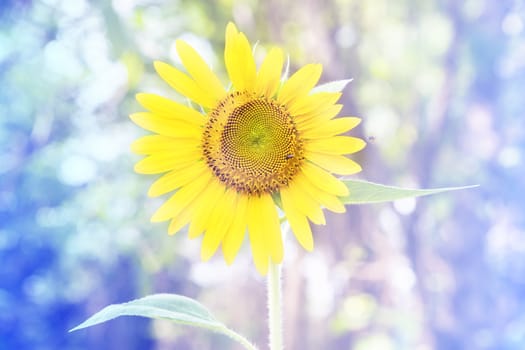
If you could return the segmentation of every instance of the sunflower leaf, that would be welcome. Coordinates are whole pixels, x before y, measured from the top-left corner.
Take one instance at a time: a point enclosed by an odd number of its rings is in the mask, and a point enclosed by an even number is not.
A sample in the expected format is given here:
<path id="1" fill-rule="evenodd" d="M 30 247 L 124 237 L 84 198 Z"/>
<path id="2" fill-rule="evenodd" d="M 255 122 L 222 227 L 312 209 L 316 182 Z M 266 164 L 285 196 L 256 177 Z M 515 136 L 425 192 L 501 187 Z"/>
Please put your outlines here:
<path id="1" fill-rule="evenodd" d="M 453 187 L 429 189 L 412 189 L 390 186 L 357 180 L 343 180 L 350 192 L 348 196 L 342 198 L 342 202 L 345 204 L 359 204 L 380 203 L 393 201 L 405 198 L 409 198 L 430 195 L 445 192 L 465 189 L 477 187 L 479 185 L 457 187 Z"/>
<path id="2" fill-rule="evenodd" d="M 311 93 L 326 92 L 333 93 L 337 92 L 341 92 L 346 86 L 349 83 L 354 79 L 346 79 L 344 80 L 339 80 L 333 81 L 319 85 L 312 89 Z"/>
<path id="3" fill-rule="evenodd" d="M 122 316 L 138 316 L 173 321 L 174 323 L 202 328 L 229 336 L 243 345 L 248 349 L 257 349 L 250 342 L 240 335 L 226 327 L 223 323 L 219 322 L 204 306 L 195 300 L 184 296 L 173 294 L 154 294 L 125 303 L 109 305 L 92 316 L 82 323 L 70 330 L 70 332 L 93 326 L 113 319 Z"/>

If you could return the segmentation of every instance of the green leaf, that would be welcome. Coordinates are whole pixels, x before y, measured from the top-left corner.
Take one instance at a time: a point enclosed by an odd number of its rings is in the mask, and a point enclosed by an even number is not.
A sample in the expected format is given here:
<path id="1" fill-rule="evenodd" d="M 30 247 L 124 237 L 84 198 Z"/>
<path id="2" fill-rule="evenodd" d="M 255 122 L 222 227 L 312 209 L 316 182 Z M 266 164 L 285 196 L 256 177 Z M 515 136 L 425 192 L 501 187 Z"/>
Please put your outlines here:
<path id="1" fill-rule="evenodd" d="M 350 192 L 348 196 L 342 198 L 343 204 L 363 204 L 389 202 L 405 198 L 409 198 L 429 195 L 451 191 L 467 189 L 476 187 L 479 185 L 457 187 L 453 187 L 430 189 L 410 189 L 384 185 L 375 183 L 357 180 L 343 180 Z"/>
<path id="2" fill-rule="evenodd" d="M 351 82 L 354 79 L 347 79 L 343 80 L 338 80 L 329 82 L 318 86 L 312 89 L 311 93 L 326 92 L 340 92 L 345 88 L 347 84 Z"/>
<path id="3" fill-rule="evenodd" d="M 157 319 L 163 319 L 172 321 L 179 324 L 203 328 L 208 330 L 226 335 L 244 345 L 246 349 L 257 349 L 250 342 L 240 335 L 226 327 L 224 324 L 216 320 L 214 316 L 201 304 L 195 300 L 184 296 L 173 294 L 154 294 L 125 303 L 109 305 L 89 318 L 81 324 L 70 330 L 70 332 L 93 326 L 113 319 L 122 316 L 139 316 Z"/>

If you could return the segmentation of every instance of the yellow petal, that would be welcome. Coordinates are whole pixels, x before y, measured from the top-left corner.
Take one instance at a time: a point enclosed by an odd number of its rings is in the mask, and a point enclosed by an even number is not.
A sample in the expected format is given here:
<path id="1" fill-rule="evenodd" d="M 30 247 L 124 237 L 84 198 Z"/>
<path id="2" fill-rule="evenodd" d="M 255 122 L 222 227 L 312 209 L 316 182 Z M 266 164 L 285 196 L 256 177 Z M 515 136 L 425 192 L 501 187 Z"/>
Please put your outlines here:
<path id="1" fill-rule="evenodd" d="M 321 110 L 294 116 L 294 118 L 300 128 L 305 129 L 312 127 L 317 127 L 324 124 L 327 121 L 335 117 L 342 109 L 343 105 L 339 104 L 330 105 L 325 108 Z"/>
<path id="2" fill-rule="evenodd" d="M 339 198 L 322 190 L 318 187 L 313 184 L 304 174 L 298 174 L 294 180 L 294 184 L 302 190 L 309 194 L 313 198 L 314 198 L 322 205 L 328 209 L 334 212 L 339 213 L 344 213 L 346 210 L 345 206 L 342 203 Z"/>
<path id="3" fill-rule="evenodd" d="M 201 191 L 198 195 L 185 206 L 176 216 L 172 218 L 168 230 L 168 234 L 172 235 L 176 233 L 185 226 L 192 220 L 194 216 L 195 208 L 199 206 L 202 202 L 203 198 L 206 199 L 205 191 Z"/>
<path id="4" fill-rule="evenodd" d="M 162 153 L 166 154 L 173 153 L 179 154 L 184 153 L 195 153 L 200 152 L 200 147 L 201 141 L 196 139 L 176 139 L 171 137 L 160 135 L 147 135 L 138 139 L 132 143 L 131 148 L 134 153 L 141 154 L 147 154 Z"/>
<path id="5" fill-rule="evenodd" d="M 226 31 L 225 56 L 225 63 L 230 78 L 235 89 L 239 91 L 245 90 L 252 91 L 255 85 L 256 75 L 256 68 L 254 59 L 250 45 L 245 35 L 238 32 L 234 24 L 230 22 L 227 26 Z"/>
<path id="6" fill-rule="evenodd" d="M 147 130 L 166 136 L 177 138 L 185 138 L 200 139 L 202 136 L 202 128 L 193 124 L 184 122 L 184 121 L 176 119 L 169 119 L 163 118 L 151 113 L 142 112 L 131 114 L 130 117 L 134 123 Z"/>
<path id="7" fill-rule="evenodd" d="M 313 164 L 309 162 L 305 162 L 302 166 L 302 171 L 305 175 L 314 185 L 327 192 L 334 195 L 339 196 L 344 196 L 348 195 L 348 188 L 344 185 L 345 184 L 334 177 L 334 176 Z"/>
<path id="8" fill-rule="evenodd" d="M 353 137 L 345 136 L 334 136 L 329 138 L 309 140 L 308 142 L 305 142 L 305 151 L 332 154 L 348 154 L 357 152 L 363 149 L 367 145 L 362 139 Z"/>
<path id="9" fill-rule="evenodd" d="M 228 75 L 234 86 L 240 85 L 243 83 L 242 72 L 239 67 L 240 65 L 238 58 L 236 55 L 237 49 L 236 50 L 237 43 L 237 39 L 238 31 L 235 25 L 231 22 L 229 22 L 226 28 L 224 57 L 226 69 L 227 69 Z"/>
<path id="10" fill-rule="evenodd" d="M 179 70 L 164 62 L 156 61 L 154 64 L 155 69 L 161 78 L 167 82 L 170 86 L 181 94 L 191 99 L 191 100 L 204 107 L 211 108 L 215 107 L 216 103 L 216 99 L 212 96 L 206 93 L 206 91 L 199 87 L 195 81 Z"/>
<path id="11" fill-rule="evenodd" d="M 199 153 L 193 152 L 184 153 L 174 152 L 170 152 L 168 153 L 162 153 L 149 156 L 136 163 L 134 169 L 137 173 L 144 174 L 156 174 L 166 172 L 175 169 L 179 169 L 199 160 L 201 156 Z"/>
<path id="12" fill-rule="evenodd" d="M 282 237 L 279 219 L 277 209 L 270 194 L 260 196 L 261 205 L 259 215 L 260 220 L 261 218 L 260 225 L 261 229 L 265 234 L 267 249 L 268 250 L 273 262 L 277 264 L 281 263 L 284 255 Z"/>
<path id="13" fill-rule="evenodd" d="M 226 92 L 220 81 L 210 68 L 197 52 L 192 47 L 182 40 L 176 40 L 176 48 L 183 64 L 198 86 L 213 98 L 217 102 L 226 96 Z"/>
<path id="14" fill-rule="evenodd" d="M 297 240 L 305 250 L 309 251 L 313 251 L 314 243 L 311 228 L 307 220 L 305 215 L 301 214 L 297 208 L 293 198 L 288 191 L 281 191 L 281 199 L 283 207 L 284 212 L 292 230 Z"/>
<path id="15" fill-rule="evenodd" d="M 297 98 L 308 94 L 319 80 L 322 70 L 322 64 L 308 64 L 301 68 L 288 79 L 283 85 L 279 93 L 277 100 L 282 104 L 287 104 L 294 101 Z"/>
<path id="16" fill-rule="evenodd" d="M 238 90 L 243 89 L 250 91 L 253 91 L 255 85 L 256 77 L 256 67 L 255 62 L 250 44 L 244 33 L 240 32 L 237 37 L 238 42 L 237 47 L 237 54 L 241 63 L 242 71 L 242 76 L 244 81 L 241 87 L 236 87 Z"/>
<path id="17" fill-rule="evenodd" d="M 203 114 L 187 106 L 154 94 L 140 93 L 135 96 L 138 102 L 145 108 L 157 115 L 168 118 L 174 118 L 181 119 L 189 123 L 193 123 L 197 125 L 204 125 L 206 118 Z"/>
<path id="18" fill-rule="evenodd" d="M 354 161 L 345 157 L 346 156 L 312 152 L 308 152 L 305 154 L 305 158 L 316 164 L 329 172 L 344 175 L 349 175 L 357 173 L 361 171 L 362 169 L 360 165 Z"/>
<path id="19" fill-rule="evenodd" d="M 189 238 L 195 238 L 202 234 L 208 227 L 210 220 L 210 216 L 215 207 L 222 204 L 218 199 L 223 195 L 225 188 L 223 184 L 221 183 L 214 177 L 201 197 L 199 203 L 197 203 L 192 221 L 189 228 Z"/>
<path id="20" fill-rule="evenodd" d="M 195 179 L 194 181 L 183 187 L 169 198 L 154 214 L 151 219 L 152 222 L 158 222 L 167 220 L 176 217 L 183 210 L 197 197 L 205 190 L 211 181 L 212 176 L 211 172 L 206 172 L 200 177 Z"/>
<path id="21" fill-rule="evenodd" d="M 168 233 L 169 235 L 173 235 L 180 231 L 183 227 L 187 225 L 191 220 L 193 212 L 191 206 L 191 202 L 190 205 L 182 210 L 177 216 L 171 219 L 168 229 Z"/>
<path id="22" fill-rule="evenodd" d="M 301 130 L 301 136 L 308 139 L 325 138 L 344 133 L 350 130 L 358 125 L 361 119 L 354 117 L 345 117 L 341 118 L 338 118 L 324 122 L 323 124 L 316 128 L 309 128 L 305 130 Z"/>
<path id="23" fill-rule="evenodd" d="M 270 246 L 272 243 L 275 232 L 270 232 L 275 229 L 274 224 L 268 224 L 268 222 L 272 223 L 276 222 L 272 218 L 267 215 L 269 211 L 267 207 L 266 200 L 269 195 L 264 195 L 262 196 L 252 196 L 249 198 L 247 212 L 247 219 L 250 242 L 253 258 L 257 269 L 262 275 L 266 275 L 268 268 L 270 256 L 273 251 Z"/>
<path id="24" fill-rule="evenodd" d="M 278 48 L 272 48 L 261 65 L 257 74 L 255 90 L 259 96 L 263 95 L 269 98 L 275 94 L 279 86 L 281 78 L 284 58 L 282 50 Z"/>
<path id="25" fill-rule="evenodd" d="M 284 191 L 287 197 L 292 199 L 294 205 L 298 211 L 302 214 L 306 216 L 314 223 L 320 225 L 325 225 L 326 221 L 322 210 L 318 201 L 316 200 L 307 193 L 303 191 L 292 182 L 287 188 L 281 188 L 281 195 Z"/>
<path id="26" fill-rule="evenodd" d="M 287 109 L 291 115 L 295 116 L 298 115 L 319 112 L 325 110 L 327 106 L 334 105 L 343 93 L 334 93 L 320 92 L 310 95 L 306 95 L 298 98 L 293 102 L 289 103 Z"/>
<path id="27" fill-rule="evenodd" d="M 248 201 L 248 196 L 240 194 L 237 194 L 238 198 L 234 220 L 231 226 L 224 239 L 222 246 L 223 253 L 227 264 L 231 265 L 233 262 L 241 246 L 244 239 L 247 223 L 247 217 L 246 217 Z"/>
<path id="28" fill-rule="evenodd" d="M 215 253 L 221 242 L 230 228 L 236 214 L 237 195 L 234 190 L 228 189 L 218 200 L 218 204 L 213 211 L 210 217 L 208 228 L 204 235 L 201 248 L 201 259 L 205 261 L 209 260 Z"/>
<path id="29" fill-rule="evenodd" d="M 151 186 L 147 194 L 152 197 L 156 197 L 168 193 L 188 184 L 196 178 L 200 177 L 204 172 L 209 171 L 205 164 L 202 162 L 196 162 L 196 163 L 182 169 L 173 170 L 165 174 L 154 182 Z"/>

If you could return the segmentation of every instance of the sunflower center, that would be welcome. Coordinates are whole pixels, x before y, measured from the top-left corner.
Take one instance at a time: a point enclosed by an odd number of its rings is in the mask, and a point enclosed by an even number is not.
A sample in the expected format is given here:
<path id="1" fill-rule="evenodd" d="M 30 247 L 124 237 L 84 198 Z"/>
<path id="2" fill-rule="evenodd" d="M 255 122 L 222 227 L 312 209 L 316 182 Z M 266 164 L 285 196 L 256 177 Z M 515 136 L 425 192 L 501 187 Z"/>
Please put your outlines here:
<path id="1" fill-rule="evenodd" d="M 212 170 L 218 179 L 228 187 L 233 187 L 239 192 L 252 194 L 271 193 L 288 184 L 298 171 L 304 159 L 302 144 L 300 140 L 294 123 L 288 111 L 274 100 L 256 97 L 248 92 L 234 92 L 221 101 L 215 109 L 210 112 L 209 119 L 206 125 L 203 140 L 203 152 L 208 165 Z"/>

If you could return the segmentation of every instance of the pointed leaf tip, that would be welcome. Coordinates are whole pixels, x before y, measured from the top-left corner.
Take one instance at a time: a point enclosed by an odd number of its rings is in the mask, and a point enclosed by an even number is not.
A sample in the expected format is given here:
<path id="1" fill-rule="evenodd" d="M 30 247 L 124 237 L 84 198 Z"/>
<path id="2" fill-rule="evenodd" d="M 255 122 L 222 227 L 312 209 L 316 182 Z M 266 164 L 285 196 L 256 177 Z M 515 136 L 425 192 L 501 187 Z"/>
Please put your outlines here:
<path id="1" fill-rule="evenodd" d="M 343 80 L 338 80 L 325 83 L 317 86 L 312 89 L 311 93 L 326 92 L 334 93 L 339 92 L 341 92 L 349 83 L 353 81 L 353 79 L 345 79 Z"/>
<path id="2" fill-rule="evenodd" d="M 169 319 L 177 323 L 192 325 L 207 328 L 218 328 L 223 327 L 203 305 L 192 299 L 184 296 L 173 294 L 155 294 L 121 304 L 113 304 L 106 307 L 92 316 L 82 323 L 70 330 L 70 332 L 89 327 L 102 323 L 121 316 L 140 316 L 144 317 Z"/>
<path id="3" fill-rule="evenodd" d="M 411 189 L 385 185 L 359 180 L 342 180 L 349 190 L 349 195 L 342 198 L 341 199 L 344 204 L 365 204 L 389 202 L 405 198 L 417 197 L 441 193 L 446 192 L 474 188 L 479 186 L 477 185 L 429 189 Z"/>

